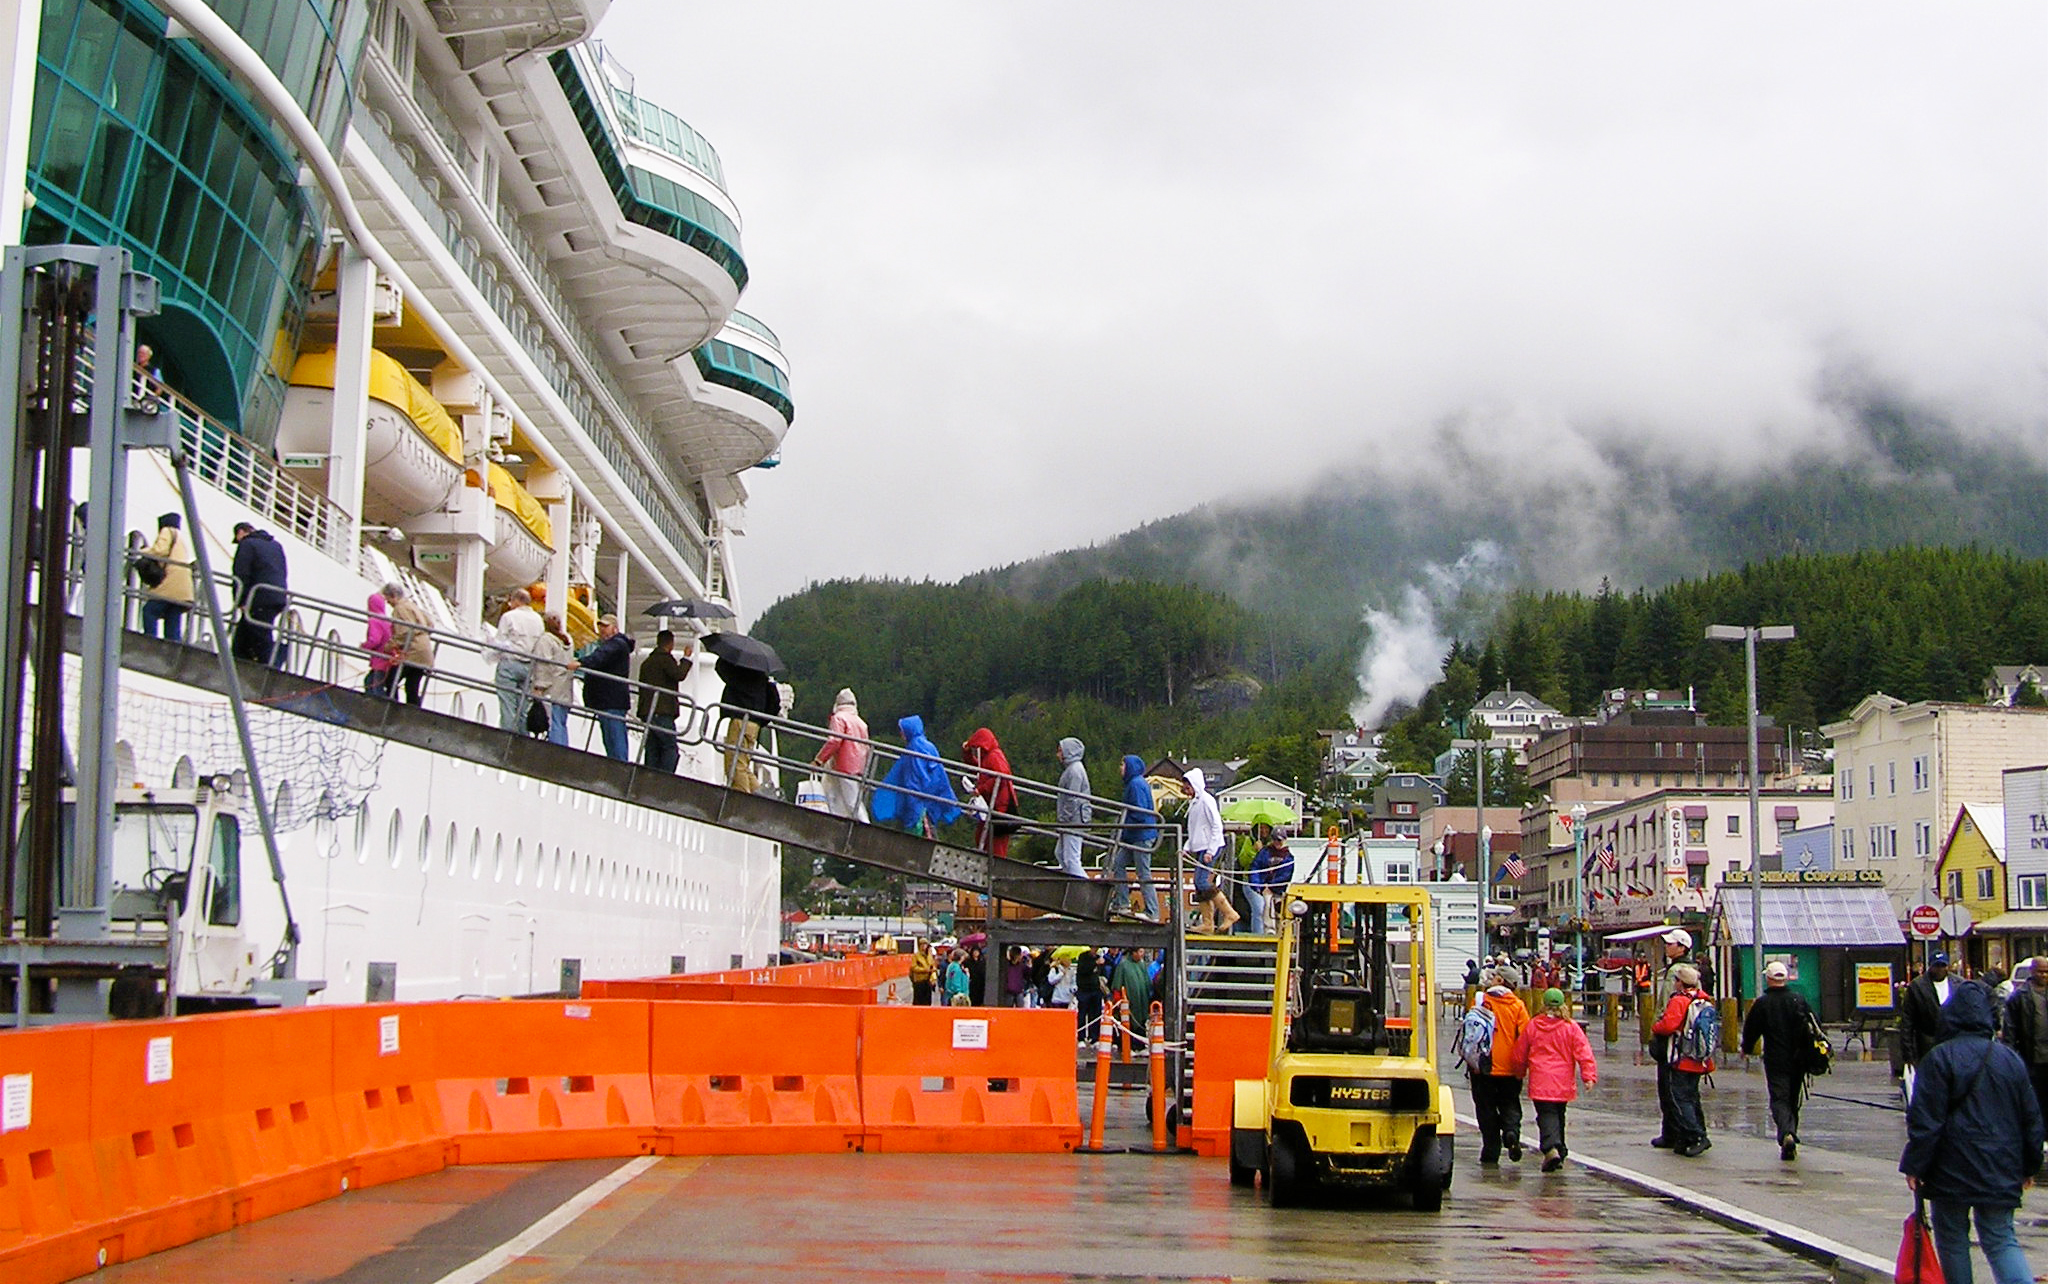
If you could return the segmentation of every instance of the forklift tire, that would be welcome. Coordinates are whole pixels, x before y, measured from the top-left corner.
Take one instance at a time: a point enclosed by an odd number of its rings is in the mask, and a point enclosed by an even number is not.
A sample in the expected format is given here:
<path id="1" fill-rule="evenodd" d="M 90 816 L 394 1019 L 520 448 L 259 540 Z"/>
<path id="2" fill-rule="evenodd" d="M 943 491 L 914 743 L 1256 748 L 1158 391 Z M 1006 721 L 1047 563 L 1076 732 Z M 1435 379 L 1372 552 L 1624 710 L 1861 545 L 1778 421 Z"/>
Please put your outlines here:
<path id="1" fill-rule="evenodd" d="M 1258 1171 L 1250 1167 L 1239 1164 L 1233 1154 L 1228 1160 L 1229 1170 L 1229 1178 L 1231 1185 L 1239 1187 L 1253 1187 Z"/>
<path id="2" fill-rule="evenodd" d="M 1266 1171 L 1267 1192 L 1273 1208 L 1293 1207 L 1299 1204 L 1305 1191 L 1307 1176 L 1303 1171 L 1298 1146 L 1291 1137 L 1276 1134 L 1271 1144 Z"/>
<path id="3" fill-rule="evenodd" d="M 1437 1137 L 1432 1140 L 1425 1161 L 1417 1165 L 1411 1189 L 1415 1211 L 1440 1212 L 1445 1194 L 1451 1185 L 1454 1159 L 1453 1138 Z"/>
<path id="4" fill-rule="evenodd" d="M 1440 1181 L 1425 1179 L 1417 1183 L 1412 1190 L 1413 1208 L 1419 1212 L 1440 1212 L 1446 1191 Z"/>

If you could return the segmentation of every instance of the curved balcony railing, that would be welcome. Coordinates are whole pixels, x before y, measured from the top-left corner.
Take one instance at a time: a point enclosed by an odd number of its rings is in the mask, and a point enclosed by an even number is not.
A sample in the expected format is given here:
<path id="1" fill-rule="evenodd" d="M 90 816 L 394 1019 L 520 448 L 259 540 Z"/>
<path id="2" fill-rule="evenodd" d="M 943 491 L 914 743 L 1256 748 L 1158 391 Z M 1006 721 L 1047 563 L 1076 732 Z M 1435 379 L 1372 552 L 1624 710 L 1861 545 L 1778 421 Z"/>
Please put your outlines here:
<path id="1" fill-rule="evenodd" d="M 764 340 L 780 352 L 783 346 L 777 335 L 769 327 L 749 314 L 735 310 L 727 320 L 727 326 L 755 336 Z"/>
<path id="2" fill-rule="evenodd" d="M 714 339 L 692 351 L 691 355 L 702 377 L 708 382 L 733 389 L 755 398 L 775 408 L 787 424 L 793 422 L 793 403 L 788 395 L 786 379 L 781 370 L 762 357 L 723 340 Z"/>
<path id="3" fill-rule="evenodd" d="M 617 116 L 628 138 L 678 160 L 717 186 L 721 191 L 726 190 L 721 161 L 712 145 L 677 115 L 613 83 L 611 90 Z"/>
<path id="4" fill-rule="evenodd" d="M 606 110 L 609 86 L 592 86 L 573 49 L 551 54 L 549 63 L 607 182 L 627 219 L 698 251 L 716 263 L 742 291 L 749 274 L 739 249 L 739 229 L 733 220 L 710 200 L 667 178 L 629 164 L 614 133 L 612 113 Z"/>

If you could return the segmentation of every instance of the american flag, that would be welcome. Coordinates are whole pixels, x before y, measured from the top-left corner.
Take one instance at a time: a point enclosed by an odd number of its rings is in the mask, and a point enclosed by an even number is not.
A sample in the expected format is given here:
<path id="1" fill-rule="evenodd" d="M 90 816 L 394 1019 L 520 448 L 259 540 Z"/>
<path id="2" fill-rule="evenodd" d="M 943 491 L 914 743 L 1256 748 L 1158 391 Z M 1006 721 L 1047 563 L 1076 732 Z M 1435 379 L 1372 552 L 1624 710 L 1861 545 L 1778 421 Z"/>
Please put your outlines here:
<path id="1" fill-rule="evenodd" d="M 1511 878 L 1519 880 L 1527 873 L 1527 866 L 1516 856 L 1511 855 L 1506 860 L 1503 867 L 1505 873 Z"/>
<path id="2" fill-rule="evenodd" d="M 1614 872 L 1618 870 L 1618 861 L 1613 843 L 1610 838 L 1598 851 L 1599 864 L 1608 872 Z"/>

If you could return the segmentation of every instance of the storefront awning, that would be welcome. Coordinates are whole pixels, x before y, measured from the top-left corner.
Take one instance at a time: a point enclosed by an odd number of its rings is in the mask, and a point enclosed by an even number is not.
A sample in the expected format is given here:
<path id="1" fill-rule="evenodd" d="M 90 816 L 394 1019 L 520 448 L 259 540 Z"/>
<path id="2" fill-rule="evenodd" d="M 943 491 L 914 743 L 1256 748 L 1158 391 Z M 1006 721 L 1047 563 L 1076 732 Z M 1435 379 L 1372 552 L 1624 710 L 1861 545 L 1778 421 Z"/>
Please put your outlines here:
<path id="1" fill-rule="evenodd" d="M 1603 939 L 1610 944 L 1630 943 L 1650 939 L 1674 930 L 1675 924 L 1662 923 L 1655 925 L 1606 934 Z"/>
<path id="2" fill-rule="evenodd" d="M 1904 938 L 1888 894 L 1882 888 L 1866 886 L 1798 886 L 1776 887 L 1766 885 L 1762 905 L 1763 933 L 1765 946 L 1887 946 L 1900 944 Z M 1727 942 L 1737 946 L 1751 945 L 1751 888 L 1726 886 L 1717 893 L 1716 917 L 1723 925 Z"/>
<path id="3" fill-rule="evenodd" d="M 1974 930 L 1979 933 L 2013 934 L 2018 933 L 2048 933 L 2048 910 L 2023 910 L 2009 912 L 1993 916 L 1976 925 Z"/>

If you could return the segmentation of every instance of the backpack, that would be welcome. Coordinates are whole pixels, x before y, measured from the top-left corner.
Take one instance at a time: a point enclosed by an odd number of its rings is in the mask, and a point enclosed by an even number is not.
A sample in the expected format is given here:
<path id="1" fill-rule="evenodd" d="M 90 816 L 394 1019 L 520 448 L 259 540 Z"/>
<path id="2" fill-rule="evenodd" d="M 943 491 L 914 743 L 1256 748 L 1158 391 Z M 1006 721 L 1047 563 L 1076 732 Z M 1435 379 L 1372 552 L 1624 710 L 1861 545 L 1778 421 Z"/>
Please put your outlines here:
<path id="1" fill-rule="evenodd" d="M 1710 1063 L 1720 1047 L 1722 1026 L 1720 1012 L 1710 998 L 1696 996 L 1688 1006 L 1683 1024 L 1672 1042 L 1672 1061 L 1688 1060 L 1703 1064 Z"/>
<path id="2" fill-rule="evenodd" d="M 167 563 L 161 559 L 145 555 L 135 559 L 134 566 L 137 579 L 143 587 L 152 589 L 162 586 L 167 576 Z"/>
<path id="3" fill-rule="evenodd" d="M 1462 1019 L 1456 1046 L 1457 1057 L 1470 1073 L 1488 1075 L 1493 1074 L 1493 1046 L 1497 1025 L 1496 1018 L 1491 1008 L 1482 1001 L 1467 1010 Z"/>
<path id="4" fill-rule="evenodd" d="M 1827 1074 L 1831 1070 L 1832 1047 L 1828 1036 L 1814 1013 L 1808 1008 L 1805 1014 L 1809 1038 L 1801 1064 L 1802 1073 L 1811 1076 Z"/>

